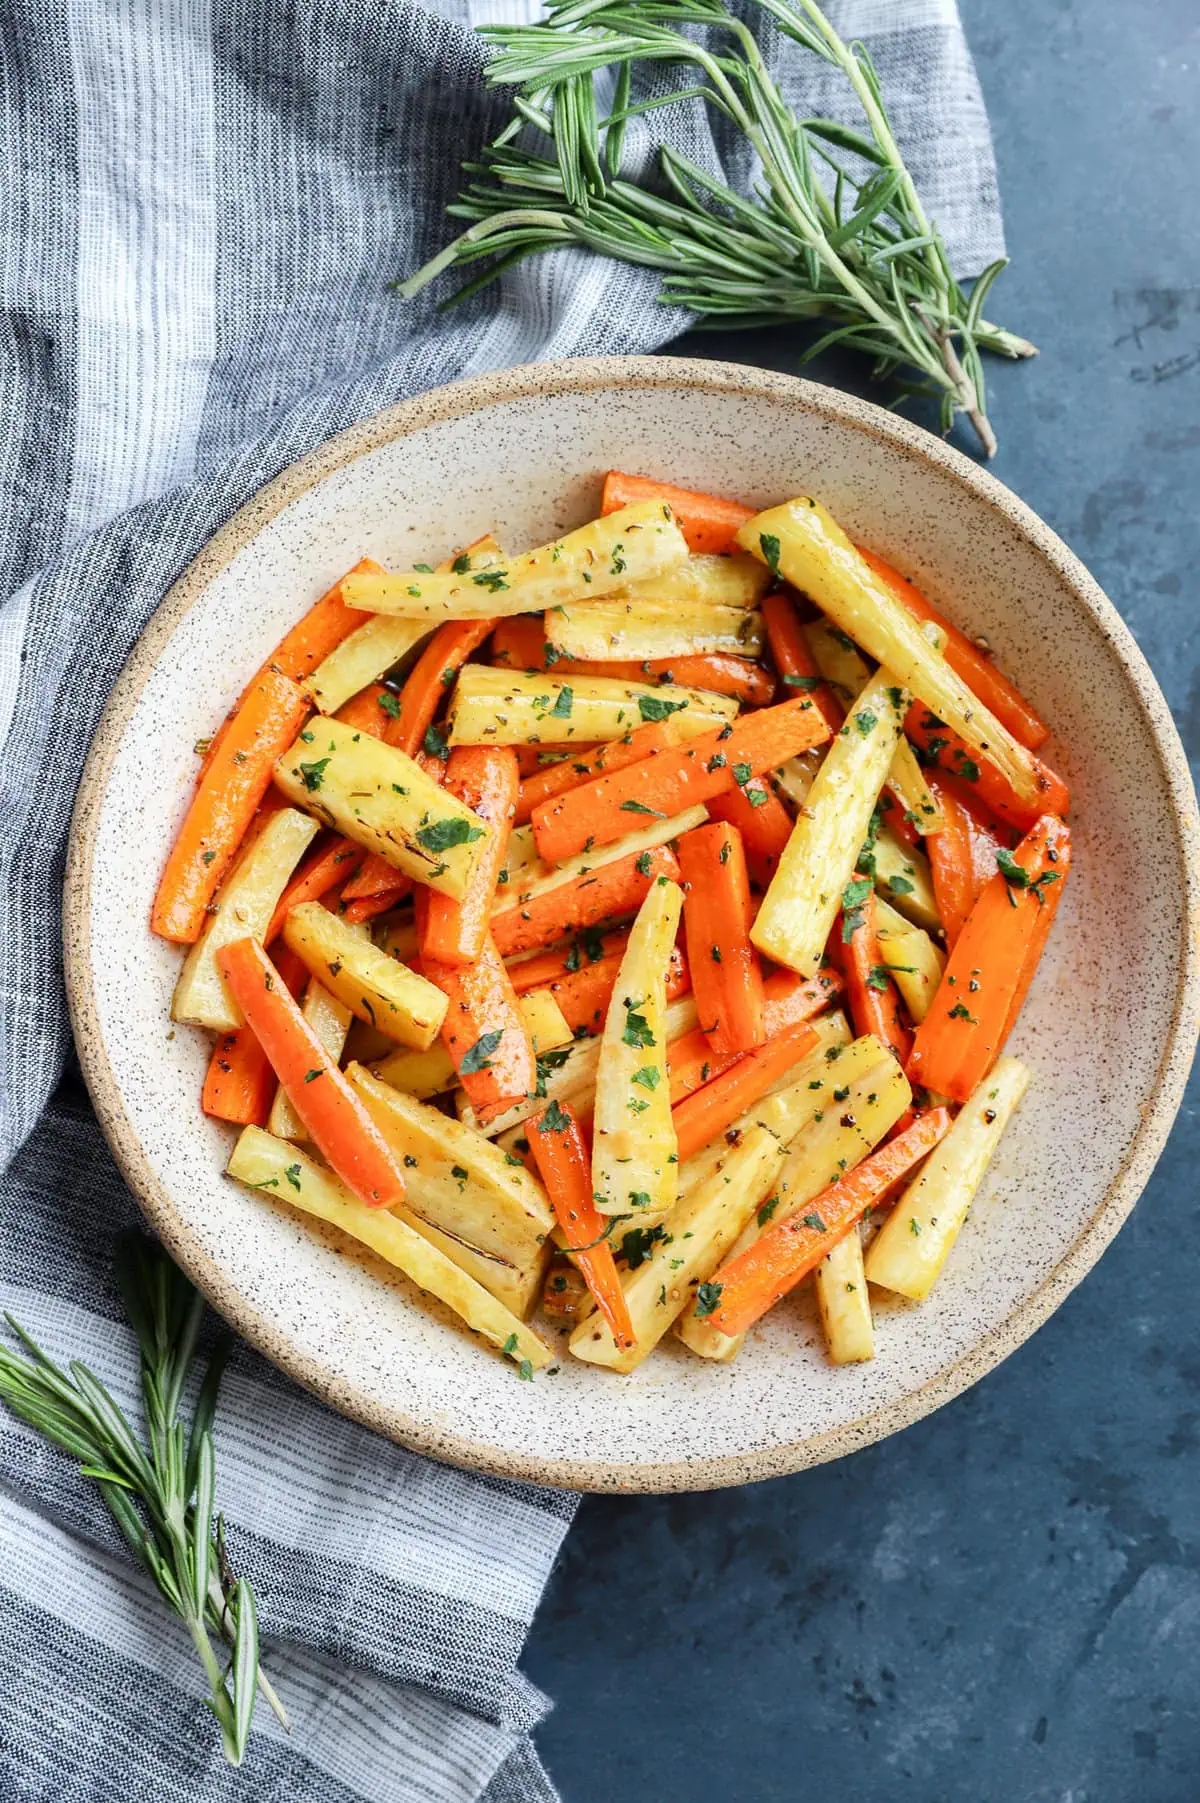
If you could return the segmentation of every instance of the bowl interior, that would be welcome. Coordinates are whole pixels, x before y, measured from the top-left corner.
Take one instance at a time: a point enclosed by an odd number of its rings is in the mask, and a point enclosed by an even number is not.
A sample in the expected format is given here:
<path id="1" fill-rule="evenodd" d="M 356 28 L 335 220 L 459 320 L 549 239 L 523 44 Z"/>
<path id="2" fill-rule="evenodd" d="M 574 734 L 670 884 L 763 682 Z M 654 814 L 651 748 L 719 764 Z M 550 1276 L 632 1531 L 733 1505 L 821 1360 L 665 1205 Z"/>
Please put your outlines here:
<path id="1" fill-rule="evenodd" d="M 331 1399 L 408 1442 L 486 1468 L 586 1486 L 700 1485 L 787 1470 L 897 1427 L 981 1372 L 1043 1317 L 1099 1251 L 1147 1173 L 1173 1112 L 1171 1079 L 1156 1103 L 1165 1058 L 1178 1043 L 1187 949 L 1180 919 L 1188 855 L 1162 701 L 1112 610 L 1092 611 L 1079 568 L 1047 531 L 957 457 L 883 415 L 811 386 L 743 371 L 657 362 L 597 373 L 524 372 L 379 420 L 312 483 L 310 470 L 221 537 L 215 572 L 176 591 L 121 684 L 94 755 L 76 851 L 69 925 L 73 995 L 88 1075 L 127 1172 L 174 1251 L 249 1338 Z M 964 629 L 984 636 L 1056 732 L 1046 754 L 1072 784 L 1076 863 L 1049 951 L 1013 1043 L 1035 1078 L 940 1284 L 924 1307 L 879 1305 L 875 1362 L 835 1371 L 803 1302 L 778 1308 L 731 1367 L 707 1365 L 671 1344 L 624 1380 L 562 1358 L 555 1374 L 529 1384 L 412 1296 L 403 1281 L 220 1175 L 232 1135 L 197 1109 L 208 1040 L 167 1018 L 179 956 L 145 928 L 160 864 L 195 781 L 194 741 L 209 733 L 272 644 L 329 582 L 365 553 L 395 567 L 435 561 L 490 528 L 511 548 L 539 542 L 596 511 L 601 472 L 616 465 L 764 504 L 814 491 L 857 538 L 898 562 Z"/>

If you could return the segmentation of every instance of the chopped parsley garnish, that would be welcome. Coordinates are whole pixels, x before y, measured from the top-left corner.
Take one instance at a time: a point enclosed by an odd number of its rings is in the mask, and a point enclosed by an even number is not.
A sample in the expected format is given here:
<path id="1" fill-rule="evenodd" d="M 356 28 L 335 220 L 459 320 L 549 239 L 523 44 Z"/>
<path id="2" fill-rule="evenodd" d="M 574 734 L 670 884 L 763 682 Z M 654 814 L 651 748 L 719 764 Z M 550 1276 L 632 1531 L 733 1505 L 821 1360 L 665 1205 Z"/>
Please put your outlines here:
<path id="1" fill-rule="evenodd" d="M 687 701 L 673 702 L 664 699 L 660 696 L 644 695 L 638 697 L 638 708 L 643 722 L 658 722 L 667 718 L 672 714 L 687 707 Z"/>
<path id="2" fill-rule="evenodd" d="M 567 1132 L 571 1130 L 571 1119 L 563 1110 L 556 1099 L 552 1099 L 537 1123 L 537 1129 L 540 1133 Z"/>
<path id="3" fill-rule="evenodd" d="M 295 1163 L 285 1169 L 284 1174 L 289 1184 L 297 1191 L 301 1191 L 301 1167 L 299 1163 Z"/>
<path id="4" fill-rule="evenodd" d="M 432 722 L 426 729 L 423 741 L 423 749 L 427 754 L 444 760 L 449 757 L 449 747 L 448 742 L 441 728 Z"/>
<path id="5" fill-rule="evenodd" d="M 878 722 L 878 718 L 871 710 L 864 709 L 855 713 L 853 717 L 854 723 L 861 736 L 865 739 L 874 729 Z"/>
<path id="6" fill-rule="evenodd" d="M 452 562 L 451 569 L 454 574 L 465 574 L 470 570 L 471 562 L 469 554 L 465 552 L 459 554 Z"/>
<path id="7" fill-rule="evenodd" d="M 958 1001 L 948 1012 L 948 1019 L 961 1019 L 973 1025 L 977 1025 L 978 1021 L 970 1013 L 964 1003 Z"/>
<path id="8" fill-rule="evenodd" d="M 418 828 L 415 836 L 422 847 L 430 852 L 439 853 L 460 845 L 473 842 L 483 836 L 483 827 L 472 827 L 467 819 L 459 818 L 448 818 L 435 821 Z"/>
<path id="9" fill-rule="evenodd" d="M 632 1076 L 631 1081 L 649 1090 L 655 1090 L 660 1082 L 661 1072 L 659 1066 L 649 1065 L 640 1068 Z"/>
<path id="10" fill-rule="evenodd" d="M 621 811 L 627 811 L 651 816 L 662 819 L 667 817 L 665 813 L 633 800 L 627 800 L 621 803 Z"/>
<path id="11" fill-rule="evenodd" d="M 569 685 L 563 685 L 556 698 L 554 705 L 550 710 L 550 718 L 570 718 L 573 710 L 573 691 Z"/>
<path id="12" fill-rule="evenodd" d="M 804 1225 L 808 1227 L 814 1231 L 823 1233 L 827 1230 L 826 1225 L 821 1217 L 816 1212 L 802 1217 Z"/>
<path id="13" fill-rule="evenodd" d="M 379 707 L 390 719 L 398 719 L 400 714 L 400 706 L 398 697 L 389 689 L 383 687 L 377 697 Z"/>
<path id="14" fill-rule="evenodd" d="M 502 590 L 508 589 L 509 585 L 506 580 L 507 570 L 489 569 L 472 574 L 471 580 L 474 584 L 486 588 L 493 593 Z"/>
<path id="15" fill-rule="evenodd" d="M 328 756 L 318 761 L 310 763 L 300 763 L 298 767 L 306 790 L 310 792 L 315 792 L 321 788 L 324 778 L 324 773 L 330 760 Z"/>
<path id="16" fill-rule="evenodd" d="M 764 560 L 773 574 L 778 578 L 781 574 L 779 563 L 781 546 L 779 538 L 775 535 L 760 533 L 759 538 L 760 549 Z"/>
<path id="17" fill-rule="evenodd" d="M 467 1051 L 458 1068 L 460 1075 L 468 1075 L 491 1069 L 491 1055 L 496 1051 L 503 1036 L 503 1028 L 482 1035 Z"/>
<path id="18" fill-rule="evenodd" d="M 622 1037 L 623 1043 L 634 1048 L 653 1047 L 656 1043 L 655 1036 L 645 1016 L 637 1010 L 640 1004 L 636 1004 L 626 1001 L 626 1022 Z"/>
<path id="19" fill-rule="evenodd" d="M 874 964 L 871 968 L 866 979 L 866 987 L 879 992 L 885 992 L 889 989 L 890 977 L 890 971 L 888 966 L 883 964 Z"/>
<path id="20" fill-rule="evenodd" d="M 701 1284 L 697 1290 L 695 1312 L 696 1318 L 706 1318 L 714 1313 L 719 1304 L 723 1288 L 719 1283 L 707 1282 Z M 778 542 L 774 541 L 777 549 Z"/>
<path id="21" fill-rule="evenodd" d="M 638 855 L 636 862 L 636 869 L 643 876 L 650 876 L 652 869 L 651 851 L 647 850 Z"/>
<path id="22" fill-rule="evenodd" d="M 818 675 L 799 675 L 785 674 L 782 679 L 784 685 L 806 691 L 813 691 L 820 687 L 823 679 Z"/>
<path id="23" fill-rule="evenodd" d="M 649 1260 L 654 1246 L 659 1243 L 670 1243 L 670 1237 L 661 1223 L 653 1227 L 630 1229 L 621 1236 L 620 1254 L 626 1261 L 630 1270 L 635 1270 Z"/>
<path id="24" fill-rule="evenodd" d="M 872 883 L 869 877 L 856 877 L 846 884 L 842 896 L 843 921 L 842 926 L 842 942 L 849 945 L 854 933 L 864 925 L 864 907 L 872 891 Z"/>

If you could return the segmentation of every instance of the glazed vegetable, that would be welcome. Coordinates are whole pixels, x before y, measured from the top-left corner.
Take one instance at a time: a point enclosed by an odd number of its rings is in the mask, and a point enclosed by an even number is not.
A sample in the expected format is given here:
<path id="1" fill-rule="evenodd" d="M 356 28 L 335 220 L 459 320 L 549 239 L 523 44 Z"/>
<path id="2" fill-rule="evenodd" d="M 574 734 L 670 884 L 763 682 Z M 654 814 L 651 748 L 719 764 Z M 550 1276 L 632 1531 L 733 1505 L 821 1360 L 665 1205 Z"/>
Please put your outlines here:
<path id="1" fill-rule="evenodd" d="M 448 619 L 475 619 L 545 611 L 586 594 L 593 600 L 670 569 L 687 560 L 687 545 L 668 507 L 655 500 L 632 505 L 610 516 L 593 521 L 538 549 L 520 554 L 484 570 L 442 573 L 412 571 L 394 575 L 355 574 L 343 580 L 342 595 L 348 606 L 435 622 Z"/>
<path id="2" fill-rule="evenodd" d="M 200 937 L 207 911 L 270 784 L 275 761 L 295 737 L 311 707 L 305 692 L 290 678 L 269 669 L 253 682 L 210 760 L 170 853 L 155 898 L 150 922 L 154 933 L 187 945 Z"/>
<path id="3" fill-rule="evenodd" d="M 245 937 L 224 947 L 219 956 L 220 972 L 310 1136 L 332 1168 L 360 1202 L 375 1208 L 389 1208 L 404 1199 L 405 1187 L 401 1169 L 343 1075 L 297 1007 L 267 955 L 255 941 Z"/>
<path id="4" fill-rule="evenodd" d="M 677 715 L 680 736 L 704 733 L 729 721 L 737 710 L 734 701 L 701 691 L 600 677 L 570 677 L 499 671 L 472 664 L 464 670 L 454 690 L 449 723 L 449 744 L 520 744 L 569 745 L 574 741 L 590 744 L 619 739 L 641 724 Z"/>
<path id="5" fill-rule="evenodd" d="M 819 967 L 829 932 L 840 907 L 852 912 L 856 899 L 870 890 L 870 878 L 855 875 L 880 791 L 887 776 L 907 704 L 906 694 L 889 670 L 880 669 L 863 690 L 823 762 L 762 903 L 751 934 L 759 950 L 802 975 L 812 975 Z"/>
<path id="6" fill-rule="evenodd" d="M 601 1040 L 595 1092 L 591 1186 L 597 1208 L 604 1215 L 667 1211 L 676 1195 L 678 1162 L 666 1064 L 666 976 L 684 899 L 678 884 L 656 877 L 642 903 L 624 952 Z"/>
<path id="7" fill-rule="evenodd" d="M 186 943 L 172 1013 L 215 1036 L 200 1101 L 206 1114 L 244 1128 L 230 1172 L 356 1238 L 446 1302 L 532 1376 L 550 1354 L 524 1321 L 539 1302 L 582 1362 L 630 1373 L 671 1329 L 689 1353 L 720 1363 L 739 1355 L 748 1326 L 809 1274 L 835 1367 L 874 1357 L 870 1282 L 919 1301 L 941 1269 L 1029 1072 L 1001 1054 L 1043 954 L 1072 857 L 1065 785 L 1038 756 L 1045 726 L 988 657 L 881 560 L 858 550 L 818 504 L 801 499 L 766 512 L 610 471 L 603 516 L 536 551 L 503 557 L 488 539 L 441 568 L 389 576 L 366 563 L 320 600 L 254 679 L 208 753 L 194 801 L 161 883 L 154 924 Z M 904 1188 L 900 1209 L 874 1240 L 860 1222 Z"/>
<path id="8" fill-rule="evenodd" d="M 761 1043 L 765 1036 L 763 975 L 758 955 L 750 941 L 752 909 L 745 855 L 740 834 L 725 823 L 715 823 L 695 828 L 679 839 L 677 852 L 683 881 L 685 930 L 692 984 L 702 1025 L 711 1049 L 716 1054 L 744 1052 Z"/>
<path id="9" fill-rule="evenodd" d="M 752 777 L 826 738 L 829 731 L 811 701 L 799 699 L 748 715 L 726 728 L 587 782 L 567 796 L 554 797 L 534 809 L 532 823 L 540 856 L 555 861 L 576 855 L 588 844 L 606 844 L 628 832 L 631 817 L 667 817 L 704 802 L 735 786 L 745 786 Z"/>
<path id="10" fill-rule="evenodd" d="M 379 854 L 402 874 L 461 901 L 494 830 L 403 753 L 323 717 L 318 717 L 277 761 L 275 780 L 289 798 L 368 850 Z"/>
<path id="11" fill-rule="evenodd" d="M 866 1272 L 870 1281 L 919 1302 L 929 1294 L 960 1231 L 973 1198 L 1004 1131 L 1030 1082 L 1030 1072 L 1016 1058 L 1003 1057 L 959 1112 L 951 1128 L 917 1176 L 899 1197 L 891 1214 L 869 1249 Z"/>

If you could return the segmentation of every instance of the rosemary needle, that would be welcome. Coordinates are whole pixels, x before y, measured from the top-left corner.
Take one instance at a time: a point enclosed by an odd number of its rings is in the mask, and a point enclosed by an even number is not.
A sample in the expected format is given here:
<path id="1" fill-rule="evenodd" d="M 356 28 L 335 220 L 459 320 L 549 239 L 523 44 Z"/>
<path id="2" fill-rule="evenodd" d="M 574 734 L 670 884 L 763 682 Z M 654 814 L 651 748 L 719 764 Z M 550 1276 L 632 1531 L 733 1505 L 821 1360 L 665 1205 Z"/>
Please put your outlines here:
<path id="1" fill-rule="evenodd" d="M 878 377 L 913 371 L 899 386 L 938 398 L 944 431 L 964 411 L 989 457 L 997 446 L 987 414 L 982 350 L 1016 358 L 1035 354 L 1032 344 L 983 318 L 981 307 L 1005 259 L 984 269 L 968 295 L 953 276 L 942 237 L 927 216 L 891 129 L 875 69 L 863 45 L 843 43 L 814 0 L 754 0 L 782 34 L 844 72 L 865 117 L 865 133 L 824 118 L 798 119 L 772 78 L 755 34 L 722 0 L 552 0 L 544 24 L 482 29 L 495 52 L 487 70 L 490 85 L 515 89 L 514 116 L 477 162 L 463 164 L 468 183 L 449 213 L 472 223 L 438 255 L 398 288 L 410 298 L 447 269 L 490 260 L 452 299 L 464 299 L 522 257 L 571 243 L 662 272 L 661 300 L 706 318 L 748 325 L 823 318 L 832 326 L 804 359 L 840 341 L 871 355 Z M 628 121 L 685 98 L 699 98 L 743 132 L 763 172 L 754 196 L 741 195 L 669 146 L 659 146 L 659 188 L 622 177 Z M 685 68 L 684 84 L 634 102 L 633 71 L 666 65 Z M 612 103 L 604 118 L 597 111 L 595 76 L 605 68 L 616 71 Z M 703 36 L 685 35 L 681 27 L 707 27 Z"/>
<path id="2" fill-rule="evenodd" d="M 212 1429 L 220 1381 L 231 1343 L 224 1340 L 210 1360 L 198 1391 L 189 1434 L 179 1415 L 204 1310 L 204 1301 L 161 1250 L 139 1235 L 122 1240 L 117 1274 L 128 1316 L 139 1341 L 145 1442 L 138 1439 L 120 1407 L 85 1364 L 73 1360 L 68 1373 L 57 1366 L 10 1316 L 5 1317 L 26 1356 L 0 1346 L 0 1397 L 15 1414 L 80 1462 L 81 1474 L 95 1482 L 129 1548 L 188 1630 L 210 1684 L 209 1704 L 219 1724 L 226 1758 L 237 1766 L 245 1753 L 258 1690 L 286 1728 L 287 1715 L 260 1667 L 256 1604 L 249 1582 L 234 1577 L 227 1556 L 222 1516 L 214 1514 L 214 1455 Z M 226 1670 L 217 1649 L 230 1653 Z"/>

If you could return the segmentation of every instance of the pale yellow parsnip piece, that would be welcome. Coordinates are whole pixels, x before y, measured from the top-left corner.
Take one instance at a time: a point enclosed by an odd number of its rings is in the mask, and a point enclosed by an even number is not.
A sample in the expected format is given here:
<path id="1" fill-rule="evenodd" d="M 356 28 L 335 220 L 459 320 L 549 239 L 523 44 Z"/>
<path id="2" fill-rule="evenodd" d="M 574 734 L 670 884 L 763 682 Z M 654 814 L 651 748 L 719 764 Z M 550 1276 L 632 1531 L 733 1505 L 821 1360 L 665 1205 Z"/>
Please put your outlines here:
<path id="1" fill-rule="evenodd" d="M 633 1370 L 655 1347 L 685 1307 L 689 1306 L 771 1187 L 782 1158 L 778 1143 L 764 1128 L 751 1127 L 708 1178 L 675 1204 L 662 1223 L 666 1236 L 655 1244 L 647 1261 L 625 1275 L 622 1286 L 635 1336 L 633 1348 L 619 1352 L 607 1321 L 596 1311 L 578 1324 L 569 1341 L 570 1351 L 579 1359 L 625 1374 Z"/>
<path id="2" fill-rule="evenodd" d="M 667 1035 L 666 974 L 680 921 L 683 896 L 678 884 L 659 878 L 644 899 L 627 941 L 600 1041 L 593 1122 L 592 1181 L 596 1207 L 604 1214 L 638 1214 L 641 1210 L 662 1212 L 673 1203 L 678 1191 L 677 1146 L 666 1065 Z"/>
<path id="3" fill-rule="evenodd" d="M 171 1007 L 172 1020 L 225 1032 L 241 1026 L 243 1018 L 218 971 L 217 955 L 225 945 L 247 936 L 262 941 L 278 901 L 295 868 L 316 833 L 316 824 L 307 814 L 285 808 L 273 815 L 245 850 L 223 884 L 200 937 L 189 950 L 177 980 Z"/>
<path id="4" fill-rule="evenodd" d="M 666 571 L 617 591 L 616 598 L 635 602 L 650 601 L 677 606 L 700 603 L 749 609 L 756 606 L 771 585 L 770 574 L 755 557 L 740 552 L 724 555 L 697 553 Z"/>
<path id="5" fill-rule="evenodd" d="M 302 904 L 288 911 L 283 930 L 284 941 L 301 958 L 309 972 L 355 1015 L 394 1041 L 423 1050 L 432 1044 L 440 1029 L 448 1006 L 445 994 L 426 979 L 353 931 L 337 916 L 316 902 Z"/>
<path id="6" fill-rule="evenodd" d="M 686 562 L 688 546 L 668 506 L 656 501 L 637 503 L 591 522 L 539 548 L 507 558 L 485 571 L 453 573 L 348 574 L 341 589 L 344 604 L 371 612 L 403 615 L 436 623 L 449 619 L 472 619 L 545 611 L 584 597 L 598 598 Z"/>
<path id="7" fill-rule="evenodd" d="M 533 1369 L 542 1369 L 553 1356 L 543 1341 L 512 1311 L 394 1212 L 360 1204 L 333 1174 L 291 1144 L 252 1126 L 244 1128 L 227 1165 L 228 1175 L 336 1227 L 369 1248 L 455 1312 L 472 1329 L 517 1361 L 527 1360 Z"/>
<path id="8" fill-rule="evenodd" d="M 671 717 L 680 738 L 697 736 L 723 727 L 737 715 L 736 699 L 674 684 L 637 683 L 613 677 L 573 675 L 561 677 L 467 664 L 461 671 L 451 699 L 447 736 L 450 745 L 587 744 L 618 740 L 647 722 Z"/>
<path id="9" fill-rule="evenodd" d="M 891 972 L 907 1009 L 917 1026 L 924 1020 L 944 970 L 945 956 L 926 931 L 912 925 L 877 894 L 876 899 L 876 923 L 882 961 Z"/>
<path id="10" fill-rule="evenodd" d="M 961 1229 L 972 1200 L 1010 1118 L 1024 1094 L 1030 1080 L 1028 1068 L 1015 1058 L 1003 1056 L 961 1109 L 948 1132 L 901 1195 L 867 1253 L 866 1270 L 869 1281 L 919 1302 L 929 1294 Z"/>
<path id="11" fill-rule="evenodd" d="M 660 659 L 694 654 L 721 653 L 755 659 L 761 654 L 765 639 L 762 617 L 758 612 L 706 602 L 636 600 L 631 597 L 581 602 L 545 615 L 544 628 L 547 639 L 567 657 L 582 660 Z"/>
<path id="12" fill-rule="evenodd" d="M 493 829 L 403 752 L 336 719 L 315 715 L 275 767 L 275 782 L 288 798 L 339 832 L 381 856 L 404 875 L 461 901 Z"/>
<path id="13" fill-rule="evenodd" d="M 827 510 L 810 497 L 801 497 L 753 517 L 736 534 L 738 544 L 772 566 L 784 579 L 808 595 L 823 614 L 911 691 L 913 695 L 1000 770 L 1023 801 L 1036 804 L 1039 792 L 1032 757 L 971 691 L 922 631 L 922 623 L 909 613 L 871 569 Z"/>
<path id="14" fill-rule="evenodd" d="M 874 847 L 875 863 L 875 885 L 879 898 L 884 899 L 913 925 L 929 932 L 938 931 L 941 925 L 928 857 L 920 848 L 907 846 L 892 829 L 885 825 L 877 833 Z"/>
<path id="15" fill-rule="evenodd" d="M 838 1177 L 854 1167 L 879 1143 L 911 1103 L 912 1090 L 894 1057 L 888 1056 L 848 1082 L 834 1076 L 824 1092 L 824 1103 L 793 1138 L 778 1181 L 774 1206 L 765 1207 L 749 1222 L 730 1251 L 731 1258 L 753 1244 L 765 1226 L 795 1214 Z M 678 1335 L 698 1355 L 723 1362 L 737 1356 L 746 1335 L 727 1336 L 690 1310 L 679 1322 Z M 833 1090 L 849 1090 L 838 1100 Z"/>
<path id="16" fill-rule="evenodd" d="M 852 879 L 881 789 L 886 781 L 908 698 L 888 671 L 880 669 L 863 690 L 821 764 L 766 893 L 750 934 L 757 949 L 804 977 L 816 974 L 846 885 Z"/>
<path id="17" fill-rule="evenodd" d="M 858 1230 L 854 1227 L 814 1270 L 814 1282 L 822 1325 L 831 1361 L 835 1364 L 866 1362 L 874 1358 L 874 1336 L 867 1281 L 865 1276 L 862 1243 Z"/>

